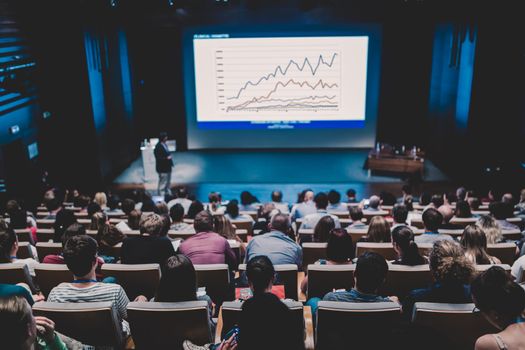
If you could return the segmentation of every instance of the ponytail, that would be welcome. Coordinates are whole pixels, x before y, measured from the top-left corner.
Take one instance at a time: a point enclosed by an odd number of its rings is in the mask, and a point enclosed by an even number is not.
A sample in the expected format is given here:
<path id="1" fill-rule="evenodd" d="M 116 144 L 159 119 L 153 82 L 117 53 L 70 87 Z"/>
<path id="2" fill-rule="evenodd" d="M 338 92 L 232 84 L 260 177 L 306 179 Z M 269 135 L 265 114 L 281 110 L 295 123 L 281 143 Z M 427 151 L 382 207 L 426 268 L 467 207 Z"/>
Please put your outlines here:
<path id="1" fill-rule="evenodd" d="M 409 227 L 405 226 L 397 226 L 392 232 L 392 240 L 399 246 L 401 253 L 401 259 L 403 263 L 407 265 L 419 265 L 425 263 L 425 259 L 420 255 L 417 244 L 416 244 L 414 239 L 414 235 L 412 231 Z"/>

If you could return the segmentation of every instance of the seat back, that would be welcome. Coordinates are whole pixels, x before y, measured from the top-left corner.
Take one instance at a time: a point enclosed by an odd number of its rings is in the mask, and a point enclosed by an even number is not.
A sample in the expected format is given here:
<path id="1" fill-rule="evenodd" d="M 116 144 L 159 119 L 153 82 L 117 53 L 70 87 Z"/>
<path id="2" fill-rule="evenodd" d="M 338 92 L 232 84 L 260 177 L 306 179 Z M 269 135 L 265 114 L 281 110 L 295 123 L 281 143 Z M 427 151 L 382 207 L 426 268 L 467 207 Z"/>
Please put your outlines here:
<path id="1" fill-rule="evenodd" d="M 26 241 L 27 242 L 19 242 L 18 245 L 17 258 L 19 259 L 34 258 L 31 243 Z"/>
<path id="2" fill-rule="evenodd" d="M 50 292 L 53 288 L 61 283 L 66 282 L 71 282 L 74 278 L 72 273 L 71 273 L 66 265 L 58 264 L 39 264 L 35 266 L 35 278 L 38 285 L 43 294 L 47 298 Z"/>
<path id="3" fill-rule="evenodd" d="M 51 242 L 38 242 L 36 245 L 37 253 L 39 257 L 39 258 L 42 262 L 44 258 L 49 255 L 57 255 L 61 253 L 62 253 L 63 247 L 62 248 L 62 243 L 58 242 L 59 243 Z"/>
<path id="4" fill-rule="evenodd" d="M 222 324 L 221 339 L 227 334 L 226 333 L 234 327 L 234 326 L 239 324 L 241 315 L 243 302 L 234 301 L 232 302 L 226 302 L 222 304 L 221 311 Z M 294 325 L 289 328 L 292 329 L 297 330 L 302 332 L 301 337 L 305 336 L 304 335 L 304 328 L 303 305 L 302 303 L 297 301 L 283 300 L 283 302 L 289 309 L 293 313 Z"/>
<path id="5" fill-rule="evenodd" d="M 492 267 L 496 266 L 500 267 L 506 271 L 510 276 L 511 272 L 511 266 L 507 264 L 477 264 L 479 265 L 475 265 L 475 268 L 478 273 L 484 272 Z"/>
<path id="6" fill-rule="evenodd" d="M 320 301 L 318 305 L 316 329 L 316 349 L 344 349 L 348 348 L 363 349 L 388 348 L 386 347 L 378 347 L 378 345 L 387 345 L 391 340 L 391 331 L 400 323 L 400 307 L 397 303 L 389 302 L 367 303 L 355 303 Z M 381 330 L 381 335 L 378 337 L 377 330 Z"/>
<path id="7" fill-rule="evenodd" d="M 37 225 L 38 228 L 48 229 L 52 229 L 55 222 L 55 219 L 36 219 Z"/>
<path id="8" fill-rule="evenodd" d="M 116 278 L 118 284 L 122 286 L 130 300 L 134 300 L 138 295 L 144 295 L 149 299 L 153 297 L 155 294 L 160 281 L 160 269 L 159 264 L 102 264 L 102 272 L 104 277 L 112 277 Z"/>
<path id="9" fill-rule="evenodd" d="M 313 264 L 320 259 L 326 259 L 327 247 L 327 243 L 302 243 L 303 257 L 303 271 L 307 271 L 308 265 Z"/>
<path id="10" fill-rule="evenodd" d="M 475 304 L 456 304 L 434 303 L 419 302 L 415 304 L 413 311 L 412 320 L 414 325 L 421 329 L 428 330 L 436 337 L 446 339 L 447 346 L 449 343 L 451 349 L 473 349 L 477 338 L 485 334 L 494 333 L 498 332 L 482 315 L 480 312 L 473 312 Z M 421 343 L 421 348 L 425 348 L 427 344 Z M 423 340 L 427 342 L 428 338 Z"/>
<path id="11" fill-rule="evenodd" d="M 198 287 L 206 287 L 206 292 L 214 302 L 219 304 L 226 300 L 234 300 L 234 291 L 230 281 L 230 272 L 227 264 L 196 264 L 195 266 Z"/>
<path id="12" fill-rule="evenodd" d="M 33 236 L 32 235 L 31 230 L 27 229 L 16 229 L 14 230 L 17 235 L 19 243 L 20 242 L 29 242 L 32 244 L 34 244 Z"/>
<path id="13" fill-rule="evenodd" d="M 54 321 L 56 331 L 67 336 L 86 344 L 94 346 L 111 346 L 117 349 L 122 349 L 124 341 L 122 331 L 122 325 L 118 318 L 116 310 L 112 306 L 112 302 L 76 303 L 66 303 L 40 302 L 33 305 L 33 314 L 36 316 L 44 316 Z"/>
<path id="14" fill-rule="evenodd" d="M 478 218 L 473 217 L 471 218 L 460 218 L 454 217 L 450 220 L 450 224 L 456 225 L 458 226 L 465 227 L 469 225 L 475 224 L 478 219 Z"/>
<path id="15" fill-rule="evenodd" d="M 168 233 L 169 238 L 174 239 L 182 239 L 184 240 L 189 238 L 195 235 L 196 233 L 193 231 L 183 232 L 185 231 L 178 231 L 170 230 Z"/>
<path id="16" fill-rule="evenodd" d="M 235 233 L 244 243 L 248 242 L 248 230 L 244 229 L 236 229 Z M 253 232 L 252 233 L 253 235 Z"/>
<path id="17" fill-rule="evenodd" d="M 366 252 L 373 252 L 377 253 L 382 256 L 387 260 L 394 260 L 397 256 L 394 250 L 392 243 L 379 243 L 359 242 L 356 246 L 356 257 L 360 256 Z"/>
<path id="18" fill-rule="evenodd" d="M 380 295 L 399 296 L 401 299 L 414 289 L 424 288 L 432 283 L 432 276 L 428 264 L 424 265 L 411 266 L 397 265 L 390 264 L 385 283 L 381 289 Z"/>
<path id="19" fill-rule="evenodd" d="M 298 270 L 297 265 L 291 264 L 283 264 L 279 265 L 274 265 L 274 268 L 277 274 L 276 283 L 284 285 L 286 298 L 296 300 L 298 300 Z M 246 264 L 239 264 L 239 272 L 246 272 Z"/>
<path id="20" fill-rule="evenodd" d="M 25 283 L 29 285 L 34 292 L 35 288 L 29 270 L 26 264 L 22 263 L 0 263 L 0 283 L 5 284 L 10 284 Z"/>
<path id="21" fill-rule="evenodd" d="M 51 228 L 46 229 L 42 228 L 38 228 L 36 234 L 38 242 L 47 242 L 54 239 L 54 229 L 49 229 Z"/>
<path id="22" fill-rule="evenodd" d="M 253 222 L 250 220 L 231 220 L 231 223 L 237 228 L 235 229 L 246 230 L 249 235 L 253 234 Z"/>
<path id="23" fill-rule="evenodd" d="M 203 344 L 212 342 L 212 335 L 209 320 L 208 306 L 206 301 L 189 301 L 185 302 L 170 303 L 150 302 L 141 303 L 133 302 L 128 304 L 127 311 L 134 342 L 137 350 L 144 349 L 182 349 L 182 344 L 184 340 L 189 340 L 196 344 Z"/>
<path id="24" fill-rule="evenodd" d="M 510 240 L 519 240 L 523 237 L 521 231 L 518 229 L 511 229 L 509 230 L 502 230 L 502 234 L 505 239 Z"/>
<path id="25" fill-rule="evenodd" d="M 354 244 L 358 242 L 358 240 L 367 235 L 368 231 L 368 227 L 364 228 L 350 228 L 347 230 L 350 235 L 352 238 L 352 242 L 354 242 Z"/>
<path id="26" fill-rule="evenodd" d="M 496 244 L 487 244 L 487 252 L 489 255 L 497 257 L 503 264 L 507 264 L 512 265 L 516 259 L 516 245 L 513 243 L 500 243 Z"/>
<path id="27" fill-rule="evenodd" d="M 326 294 L 333 291 L 335 289 L 349 289 L 353 287 L 354 281 L 354 277 L 355 265 L 308 265 L 308 281 L 307 294 L 308 298 L 317 297 L 321 298 Z"/>

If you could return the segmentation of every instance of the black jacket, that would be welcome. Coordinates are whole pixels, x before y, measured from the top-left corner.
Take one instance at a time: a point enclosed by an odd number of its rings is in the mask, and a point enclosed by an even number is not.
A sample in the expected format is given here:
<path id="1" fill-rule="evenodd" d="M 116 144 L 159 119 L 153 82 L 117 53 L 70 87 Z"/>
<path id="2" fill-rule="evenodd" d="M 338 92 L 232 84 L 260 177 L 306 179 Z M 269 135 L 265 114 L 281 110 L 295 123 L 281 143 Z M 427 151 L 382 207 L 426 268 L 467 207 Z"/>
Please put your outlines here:
<path id="1" fill-rule="evenodd" d="M 154 152 L 155 157 L 156 161 L 156 171 L 159 173 L 170 173 L 172 168 L 173 164 L 172 160 L 167 158 L 171 155 L 170 154 L 161 142 L 158 142 L 155 147 Z"/>

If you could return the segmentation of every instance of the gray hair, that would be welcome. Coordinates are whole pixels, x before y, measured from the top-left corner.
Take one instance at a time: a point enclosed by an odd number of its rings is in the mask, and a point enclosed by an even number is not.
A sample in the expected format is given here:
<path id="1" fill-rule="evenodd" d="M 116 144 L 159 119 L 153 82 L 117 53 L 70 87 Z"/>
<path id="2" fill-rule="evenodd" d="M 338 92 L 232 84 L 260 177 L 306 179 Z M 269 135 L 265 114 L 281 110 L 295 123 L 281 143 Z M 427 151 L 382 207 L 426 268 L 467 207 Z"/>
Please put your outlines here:
<path id="1" fill-rule="evenodd" d="M 162 233 L 164 225 L 164 220 L 160 215 L 153 213 L 145 215 L 144 214 L 141 218 L 139 225 L 141 234 L 148 234 L 151 236 L 160 236 Z"/>

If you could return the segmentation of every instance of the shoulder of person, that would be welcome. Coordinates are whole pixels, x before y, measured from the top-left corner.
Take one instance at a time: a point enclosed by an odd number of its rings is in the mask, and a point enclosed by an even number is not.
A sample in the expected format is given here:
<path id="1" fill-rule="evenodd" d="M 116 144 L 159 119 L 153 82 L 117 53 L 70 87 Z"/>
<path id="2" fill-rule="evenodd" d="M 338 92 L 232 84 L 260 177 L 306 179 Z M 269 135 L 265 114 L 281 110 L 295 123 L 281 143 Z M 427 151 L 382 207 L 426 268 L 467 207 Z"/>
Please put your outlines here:
<path id="1" fill-rule="evenodd" d="M 499 349 L 499 347 L 496 341 L 496 340 L 492 334 L 486 334 L 477 339 L 476 343 L 475 344 L 475 350 L 490 350 L 495 349 L 495 350 Z"/>

